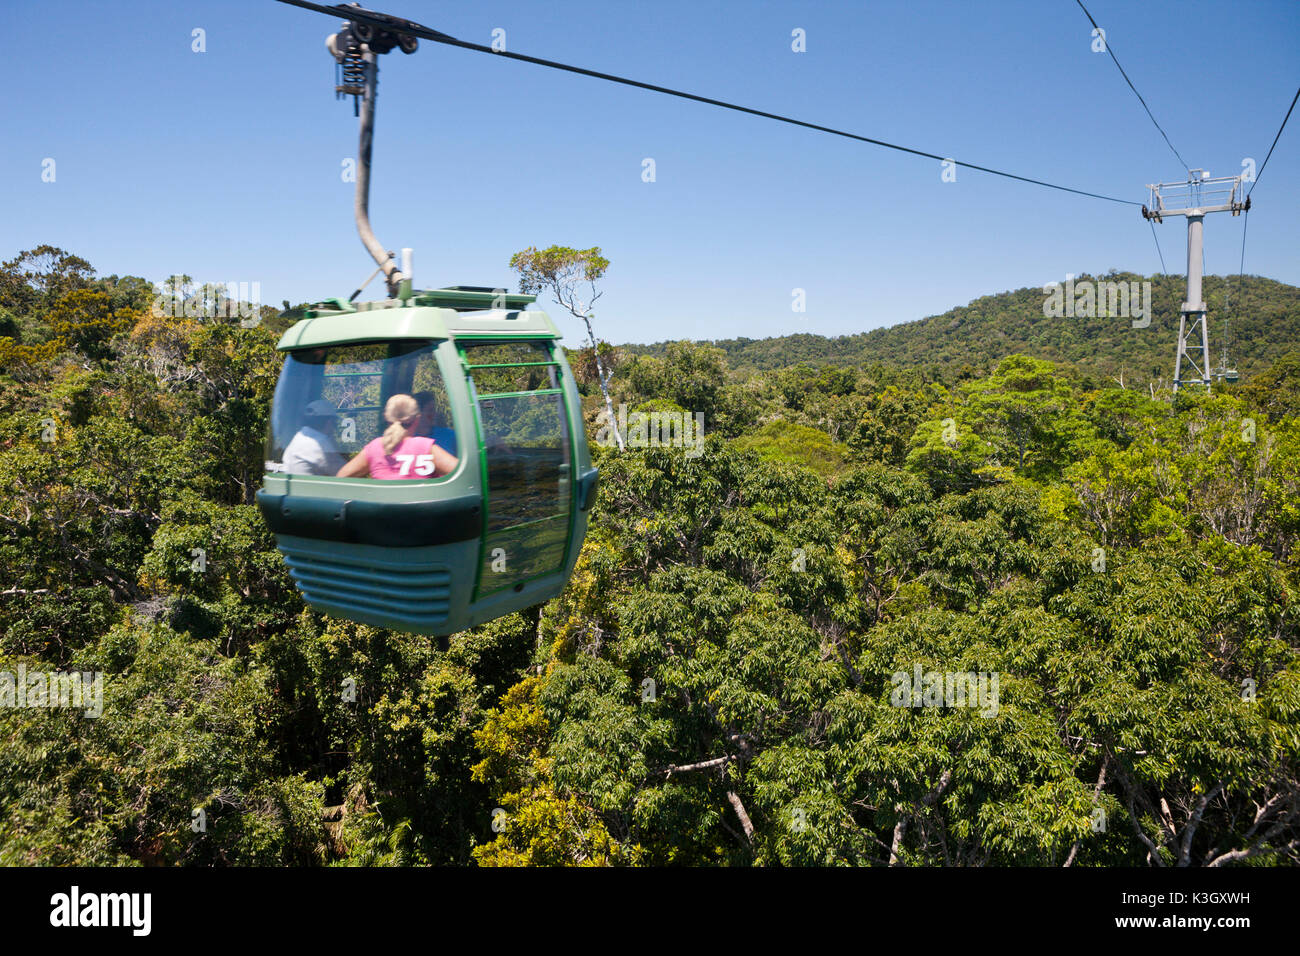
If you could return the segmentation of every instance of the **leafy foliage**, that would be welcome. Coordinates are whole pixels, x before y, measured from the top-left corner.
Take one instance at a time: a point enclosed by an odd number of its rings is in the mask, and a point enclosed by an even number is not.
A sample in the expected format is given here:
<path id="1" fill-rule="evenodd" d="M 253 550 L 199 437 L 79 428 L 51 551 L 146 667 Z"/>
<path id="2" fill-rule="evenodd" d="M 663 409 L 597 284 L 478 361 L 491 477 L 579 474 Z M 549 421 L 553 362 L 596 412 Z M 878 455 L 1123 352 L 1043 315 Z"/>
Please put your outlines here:
<path id="1" fill-rule="evenodd" d="M 551 603 L 456 635 L 445 652 L 426 639 L 325 618 L 304 608 L 252 502 L 278 360 L 269 328 L 148 313 L 152 286 L 132 277 L 95 278 L 87 262 L 45 246 L 0 266 L 0 672 L 102 673 L 102 716 L 74 708 L 0 706 L 0 864 L 592 865 L 1206 865 L 1300 863 L 1300 668 L 1295 599 L 1300 583 L 1300 354 L 1240 359 L 1244 382 L 1211 393 L 1123 388 L 1097 377 L 1127 345 L 1054 340 L 1058 354 L 1010 348 L 1027 335 L 1050 336 L 1021 292 L 979 301 L 947 318 L 1006 332 L 997 349 L 942 351 L 919 329 L 869 335 L 871 363 L 820 364 L 814 339 L 604 351 L 618 400 L 633 409 L 705 415 L 702 453 L 671 447 L 594 451 L 602 471 L 589 534 L 569 588 Z M 1294 316 L 1295 289 L 1252 278 L 1232 300 L 1275 323 Z M 925 350 L 944 366 L 938 373 L 910 366 Z M 584 409 L 592 422 L 603 398 L 591 388 Z"/>

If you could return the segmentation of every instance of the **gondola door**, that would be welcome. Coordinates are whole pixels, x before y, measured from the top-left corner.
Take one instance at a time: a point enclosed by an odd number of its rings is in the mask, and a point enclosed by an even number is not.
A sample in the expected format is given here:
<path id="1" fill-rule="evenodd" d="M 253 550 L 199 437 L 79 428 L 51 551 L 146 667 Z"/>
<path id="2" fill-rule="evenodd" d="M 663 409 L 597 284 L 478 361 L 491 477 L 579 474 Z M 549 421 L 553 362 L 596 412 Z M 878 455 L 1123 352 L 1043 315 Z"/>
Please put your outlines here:
<path id="1" fill-rule="evenodd" d="M 551 351 L 559 346 L 546 341 L 457 340 L 472 402 L 476 405 L 477 435 L 485 503 L 481 553 L 475 584 L 475 600 L 509 589 L 520 591 L 531 581 L 564 572 L 574 508 L 573 445 L 561 367 Z"/>

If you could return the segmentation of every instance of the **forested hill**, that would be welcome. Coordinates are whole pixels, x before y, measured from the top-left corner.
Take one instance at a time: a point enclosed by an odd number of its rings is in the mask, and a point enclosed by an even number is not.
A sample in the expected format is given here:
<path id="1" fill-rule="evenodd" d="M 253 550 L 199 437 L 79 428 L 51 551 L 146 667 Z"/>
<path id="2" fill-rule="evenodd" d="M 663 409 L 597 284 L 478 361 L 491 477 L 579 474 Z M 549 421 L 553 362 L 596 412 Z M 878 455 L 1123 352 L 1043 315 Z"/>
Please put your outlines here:
<path id="1" fill-rule="evenodd" d="M 1176 275 L 1150 277 L 1114 272 L 1104 276 L 1081 275 L 1076 281 L 1151 281 L 1151 322 L 1147 328 L 1133 328 L 1130 318 L 1045 318 L 1043 287 L 1030 287 L 983 297 L 939 315 L 858 334 L 834 337 L 800 334 L 762 339 L 736 338 L 710 342 L 725 351 L 732 370 L 769 371 L 803 362 L 811 364 L 971 367 L 984 373 L 1006 356 L 1019 353 L 1056 362 L 1066 362 L 1107 377 L 1124 374 L 1126 384 L 1170 379 L 1181 303 L 1185 293 L 1185 277 Z M 1219 363 L 1225 317 L 1230 319 L 1230 360 L 1245 377 L 1268 366 L 1276 357 L 1300 346 L 1300 288 L 1258 276 L 1206 276 L 1204 287 L 1210 318 L 1212 366 Z M 668 343 L 622 346 L 625 352 L 661 355 Z"/>

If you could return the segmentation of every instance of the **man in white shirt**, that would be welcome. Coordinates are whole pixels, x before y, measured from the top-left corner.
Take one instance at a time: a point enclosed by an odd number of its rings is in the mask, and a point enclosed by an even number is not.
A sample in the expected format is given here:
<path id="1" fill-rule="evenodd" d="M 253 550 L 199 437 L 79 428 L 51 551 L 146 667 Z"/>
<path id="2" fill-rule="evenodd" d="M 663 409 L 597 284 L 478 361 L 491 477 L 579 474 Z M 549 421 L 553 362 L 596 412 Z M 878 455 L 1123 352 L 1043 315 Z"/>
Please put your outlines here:
<path id="1" fill-rule="evenodd" d="M 338 450 L 333 437 L 338 409 L 327 400 L 319 399 L 310 403 L 305 410 L 303 427 L 298 431 L 285 449 L 283 458 L 285 471 L 292 474 L 300 474 L 334 476 L 346 462 L 345 456 Z"/>

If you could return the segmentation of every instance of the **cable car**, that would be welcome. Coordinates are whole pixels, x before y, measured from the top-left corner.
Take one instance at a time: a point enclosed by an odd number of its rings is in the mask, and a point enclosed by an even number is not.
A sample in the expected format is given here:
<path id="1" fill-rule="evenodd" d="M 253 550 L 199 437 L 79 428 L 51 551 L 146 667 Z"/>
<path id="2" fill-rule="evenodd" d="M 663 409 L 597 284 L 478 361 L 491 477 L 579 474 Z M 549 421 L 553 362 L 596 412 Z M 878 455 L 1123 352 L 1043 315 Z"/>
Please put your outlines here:
<path id="1" fill-rule="evenodd" d="M 563 589 L 581 549 L 597 473 L 590 460 L 578 392 L 553 323 L 544 312 L 524 309 L 534 298 L 481 288 L 456 287 L 409 294 L 408 298 L 351 304 L 336 298 L 313 306 L 281 339 L 277 348 L 287 354 L 271 410 L 264 485 L 255 497 L 306 603 L 324 612 L 373 625 L 424 634 L 445 635 L 552 598 Z M 456 459 L 452 471 L 441 476 L 413 461 L 414 478 L 338 478 L 336 465 L 351 458 L 384 430 L 383 409 L 393 395 L 419 396 L 422 424 L 416 427 Z M 328 435 L 328 416 L 335 416 L 332 457 L 321 469 L 284 454 L 299 433 L 311 427 Z"/>
<path id="2" fill-rule="evenodd" d="M 368 202 L 379 56 L 399 47 L 407 55 L 419 48 L 408 21 L 368 12 L 366 22 L 348 21 L 325 42 L 338 67 L 337 97 L 353 96 L 360 127 L 354 210 L 358 234 L 378 267 L 348 300 L 335 298 L 314 304 L 284 334 L 276 347 L 287 355 L 272 403 L 264 482 L 255 499 L 306 603 L 326 613 L 381 627 L 441 637 L 552 598 L 564 588 L 581 549 L 598 471 L 591 464 L 578 392 L 553 323 L 544 312 L 527 309 L 535 297 L 480 287 L 460 286 L 416 292 L 411 281 L 411 249 L 403 250 L 401 268 L 372 232 Z M 365 286 L 383 272 L 388 298 L 356 303 Z M 390 423 L 400 426 L 389 449 L 381 436 Z"/>

